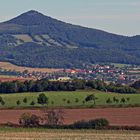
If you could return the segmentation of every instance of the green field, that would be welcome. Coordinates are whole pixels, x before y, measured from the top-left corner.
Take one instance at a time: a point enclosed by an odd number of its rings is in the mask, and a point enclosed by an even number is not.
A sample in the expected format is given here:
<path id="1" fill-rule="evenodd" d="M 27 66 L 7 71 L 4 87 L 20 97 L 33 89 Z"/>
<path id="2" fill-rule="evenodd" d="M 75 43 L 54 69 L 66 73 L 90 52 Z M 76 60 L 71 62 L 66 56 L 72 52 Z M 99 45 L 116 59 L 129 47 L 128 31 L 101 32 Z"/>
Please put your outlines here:
<path id="1" fill-rule="evenodd" d="M 29 128 L 0 128 L 0 140 L 37 140 L 94 140 L 92 139 L 97 140 L 138 140 L 140 139 L 140 135 L 139 132 L 133 131 L 121 131 L 99 130 L 60 130 L 43 129 L 35 128 L 36 129 L 32 128 L 33 129 Z"/>
<path id="2" fill-rule="evenodd" d="M 96 107 L 99 106 L 136 106 L 140 106 L 140 94 L 124 94 L 112 93 L 108 93 L 97 91 L 75 91 L 71 92 L 43 92 L 48 98 L 49 99 L 49 103 L 44 105 L 42 106 L 46 107 L 56 107 L 75 108 L 86 108 L 95 107 L 94 102 L 94 101 L 85 102 L 85 98 L 89 95 L 92 94 L 94 94 L 97 99 L 96 100 Z M 41 107 L 42 105 L 38 104 L 37 101 L 37 97 L 38 97 L 40 93 L 17 93 L 15 94 L 2 94 L 0 95 L 3 99 L 5 103 L 3 106 L 0 102 L 0 108 L 17 108 L 36 107 Z M 126 98 L 125 99 L 129 98 L 129 101 L 127 101 L 124 103 L 120 102 L 122 98 Z M 120 101 L 117 103 L 113 102 L 113 97 L 115 97 Z M 106 103 L 106 101 L 109 97 L 112 101 L 112 103 Z M 27 98 L 27 103 L 24 103 L 22 99 Z M 33 101 L 35 102 L 35 105 L 31 105 L 32 100 Z M 17 103 L 18 99 L 20 102 L 20 104 L 18 106 Z M 76 101 L 77 100 L 79 101 Z"/>

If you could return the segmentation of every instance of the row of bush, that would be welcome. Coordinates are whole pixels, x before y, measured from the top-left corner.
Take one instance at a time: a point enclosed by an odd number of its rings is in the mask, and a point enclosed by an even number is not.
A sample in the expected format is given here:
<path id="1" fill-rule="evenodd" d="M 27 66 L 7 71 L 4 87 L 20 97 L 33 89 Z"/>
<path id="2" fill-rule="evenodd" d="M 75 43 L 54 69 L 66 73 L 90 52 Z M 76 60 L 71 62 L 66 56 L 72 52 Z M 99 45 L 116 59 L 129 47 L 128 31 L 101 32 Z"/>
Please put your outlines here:
<path id="1" fill-rule="evenodd" d="M 48 110 L 50 111 L 45 111 L 45 118 L 43 118 L 33 114 L 27 113 L 22 114 L 19 120 L 20 127 L 37 127 L 53 129 L 94 129 L 98 130 L 102 129 L 109 130 L 140 130 L 140 127 L 138 126 L 110 126 L 109 121 L 107 119 L 103 118 L 95 119 L 87 121 L 81 120 L 83 121 L 78 121 L 72 124 L 68 125 L 64 125 L 63 122 L 64 120 L 63 115 L 63 111 L 61 110 Z M 6 125 L 11 126 L 12 126 L 10 122 L 10 125 L 9 123 Z M 13 126 L 15 126 L 14 124 Z"/>
<path id="2" fill-rule="evenodd" d="M 19 124 L 24 127 L 37 127 L 54 128 L 77 129 L 102 129 L 108 126 L 109 126 L 109 124 L 108 120 L 107 120 L 103 118 L 93 120 L 85 121 L 84 120 L 76 122 L 70 125 L 63 125 L 63 119 L 64 119 L 62 115 L 61 115 L 59 111 L 55 112 L 57 111 L 48 111 L 46 115 L 47 115 L 47 118 L 42 118 L 38 116 L 33 114 L 27 113 L 22 114 L 19 120 Z"/>

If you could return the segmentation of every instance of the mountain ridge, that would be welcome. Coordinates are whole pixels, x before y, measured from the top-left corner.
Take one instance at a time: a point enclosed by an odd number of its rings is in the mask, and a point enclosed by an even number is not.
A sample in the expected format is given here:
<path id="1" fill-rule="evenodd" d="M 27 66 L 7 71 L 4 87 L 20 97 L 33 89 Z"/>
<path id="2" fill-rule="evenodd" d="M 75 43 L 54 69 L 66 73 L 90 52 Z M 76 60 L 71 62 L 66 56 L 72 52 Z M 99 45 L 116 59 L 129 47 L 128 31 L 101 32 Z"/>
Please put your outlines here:
<path id="1" fill-rule="evenodd" d="M 36 11 L 31 10 L 16 17 L 6 22 L 0 23 L 0 50 L 2 54 L 0 57 L 0 61 L 8 61 L 15 64 L 23 66 L 38 67 L 64 68 L 75 67 L 81 67 L 86 64 L 90 64 L 104 62 L 140 64 L 140 37 L 139 35 L 131 37 L 119 35 L 96 29 L 93 29 L 71 24 L 49 17 L 42 14 Z M 36 62 L 33 61 L 37 58 Z"/>

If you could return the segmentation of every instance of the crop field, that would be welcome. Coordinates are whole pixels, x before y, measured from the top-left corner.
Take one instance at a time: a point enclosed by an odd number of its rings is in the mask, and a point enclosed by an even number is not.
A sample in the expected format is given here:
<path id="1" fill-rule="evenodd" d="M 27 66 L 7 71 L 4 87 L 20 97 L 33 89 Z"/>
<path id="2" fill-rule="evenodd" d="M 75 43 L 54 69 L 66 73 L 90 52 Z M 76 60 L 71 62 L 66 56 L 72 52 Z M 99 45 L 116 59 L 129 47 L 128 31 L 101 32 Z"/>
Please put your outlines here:
<path id="1" fill-rule="evenodd" d="M 28 70 L 30 72 L 46 72 L 50 73 L 59 71 L 61 69 L 56 69 L 42 68 L 35 68 L 23 67 L 17 66 L 8 62 L 0 62 L 0 68 L 7 70 L 15 71 L 20 72 L 24 72 L 22 71 Z"/>
<path id="2" fill-rule="evenodd" d="M 86 91 L 74 91 L 70 92 L 66 91 L 62 92 L 43 92 L 48 98 L 48 104 L 43 105 L 44 108 L 45 107 L 51 107 L 57 108 L 55 107 L 74 108 L 91 108 L 100 106 L 104 107 L 108 106 L 112 107 L 113 106 L 119 107 L 132 106 L 140 106 L 140 94 L 124 94 L 112 93 L 108 93 L 97 91 L 92 90 L 88 91 L 84 90 Z M 0 103 L 0 108 L 30 108 L 42 107 L 42 105 L 41 105 L 37 103 L 37 99 L 40 93 L 18 93 L 14 94 L 2 94 L 0 95 L 3 99 L 5 103 L 6 104 L 2 105 Z M 85 99 L 88 95 L 92 95 L 90 94 L 94 94 L 96 98 L 95 103 L 94 105 L 94 101 L 92 101 L 86 102 Z M 118 99 L 119 102 L 114 102 L 113 100 L 114 96 L 117 100 Z M 27 101 L 25 104 L 23 101 L 26 97 Z M 122 98 L 125 98 L 125 102 L 121 102 Z M 112 101 L 109 103 L 107 103 L 108 98 L 109 99 Z M 31 105 L 31 102 L 34 102 L 34 105 Z M 19 101 L 19 103 L 17 106 L 17 101 Z"/>
<path id="3" fill-rule="evenodd" d="M 9 81 L 7 82 L 12 81 L 16 81 L 16 80 L 20 81 L 33 80 L 32 78 L 20 78 L 16 76 L 12 76 L 4 75 L 0 75 L 0 82 L 5 82 Z"/>
<path id="4" fill-rule="evenodd" d="M 118 126 L 140 126 L 140 118 L 139 120 L 140 112 L 140 107 L 135 107 L 133 108 L 106 108 L 88 109 L 62 109 L 63 114 L 62 114 L 64 119 L 63 124 L 72 124 L 77 121 L 86 120 L 96 119 L 101 118 L 105 118 L 109 121 L 111 126 L 113 125 Z M 41 117 L 45 116 L 44 115 L 43 109 L 4 109 L 0 110 L 0 124 L 4 124 L 11 123 L 18 124 L 20 116 L 24 113 L 29 113 L 37 115 Z"/>
<path id="5" fill-rule="evenodd" d="M 132 131 L 103 131 L 85 130 L 61 130 L 37 129 L 32 129 L 34 130 L 28 129 L 23 129 L 15 130 L 17 129 L 12 130 L 6 129 L 4 129 L 0 131 L 0 140 L 36 140 L 138 140 L 140 139 L 140 135 L 138 132 Z"/>

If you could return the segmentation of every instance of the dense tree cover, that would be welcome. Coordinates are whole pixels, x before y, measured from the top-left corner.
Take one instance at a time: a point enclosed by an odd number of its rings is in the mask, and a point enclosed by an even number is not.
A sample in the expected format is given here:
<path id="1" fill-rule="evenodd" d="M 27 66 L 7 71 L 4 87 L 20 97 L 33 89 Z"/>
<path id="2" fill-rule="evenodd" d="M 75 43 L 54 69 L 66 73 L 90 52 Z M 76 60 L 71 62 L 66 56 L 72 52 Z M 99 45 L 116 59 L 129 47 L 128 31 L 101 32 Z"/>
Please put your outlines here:
<path id="1" fill-rule="evenodd" d="M 105 82 L 97 80 L 93 81 L 77 80 L 77 79 L 67 82 L 53 81 L 49 81 L 46 79 L 41 79 L 43 80 L 33 81 L 28 81 L 22 82 L 18 81 L 8 82 L 4 82 L 0 83 L 0 93 L 5 93 L 30 92 L 35 92 L 52 91 L 74 91 L 80 89 L 87 89 L 87 88 L 100 90 L 103 91 L 110 92 L 127 93 L 137 93 L 137 90 L 131 87 L 127 86 L 118 85 L 112 84 L 106 84 Z M 92 94 L 90 98 L 93 98 L 93 96 Z"/>
<path id="2" fill-rule="evenodd" d="M 98 90 L 109 92 L 125 93 L 131 94 L 132 93 L 137 93 L 137 90 L 134 88 L 130 87 L 126 85 L 125 86 L 117 84 L 112 83 L 108 84 L 105 83 L 105 82 L 98 80 L 94 80 L 96 81 L 88 81 L 87 84 L 88 87 L 91 87 Z"/>
<path id="3" fill-rule="evenodd" d="M 130 86 L 140 91 L 140 80 L 139 80 L 135 82 Z"/>
<path id="4" fill-rule="evenodd" d="M 0 52 L 2 52 L 0 56 L 0 61 L 8 61 L 21 66 L 40 67 L 63 68 L 82 67 L 86 63 L 109 62 L 117 63 L 136 64 L 140 64 L 140 55 L 139 51 L 140 41 L 140 36 L 130 37 L 121 36 L 94 29 L 90 29 L 65 23 L 49 17 L 43 15 L 35 11 L 30 11 L 25 13 L 20 16 L 15 18 L 0 25 Z M 47 46 L 45 43 L 39 44 L 34 35 L 40 35 L 43 40 L 47 43 L 48 41 L 47 39 L 42 37 L 42 34 L 50 35 L 48 36 L 65 47 L 59 47 L 55 44 L 52 43 L 51 46 Z M 34 42 L 30 42 L 26 43 L 21 41 L 16 39 L 13 35 L 17 34 L 26 34 L 30 36 Z M 71 48 L 71 46 L 76 46 L 79 48 Z M 66 47 L 65 43 L 66 44 L 70 47 Z"/>
<path id="5" fill-rule="evenodd" d="M 0 57 L 1 62 L 2 61 L 9 61 L 17 65 L 33 67 L 40 67 L 59 68 L 70 68 L 75 67 L 79 68 L 83 66 L 83 64 L 87 64 L 99 62 L 112 62 L 129 63 L 137 63 L 139 59 L 138 59 L 133 56 L 128 55 L 123 52 L 119 51 L 118 53 L 115 49 L 111 50 L 105 50 L 101 51 L 100 49 L 92 48 L 80 47 L 76 49 L 72 49 L 64 47 L 56 47 L 58 46 L 49 47 L 45 45 L 41 45 L 34 43 L 25 43 L 23 44 L 18 46 L 12 47 L 0 47 L 0 51 L 3 52 Z"/>

